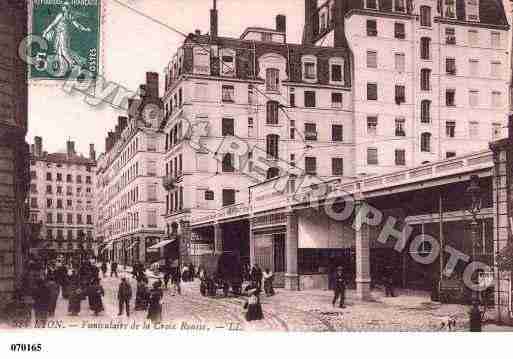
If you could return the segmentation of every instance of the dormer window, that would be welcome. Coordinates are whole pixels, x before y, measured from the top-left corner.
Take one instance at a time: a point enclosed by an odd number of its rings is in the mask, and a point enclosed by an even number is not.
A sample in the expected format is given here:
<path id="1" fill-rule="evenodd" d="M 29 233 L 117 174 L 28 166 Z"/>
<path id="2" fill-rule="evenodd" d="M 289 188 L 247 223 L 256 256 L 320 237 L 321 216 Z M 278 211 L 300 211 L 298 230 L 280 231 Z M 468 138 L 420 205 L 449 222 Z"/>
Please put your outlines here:
<path id="1" fill-rule="evenodd" d="M 278 91 L 279 85 L 279 70 L 274 68 L 270 68 L 266 69 L 266 90 L 275 92 Z"/>
<path id="2" fill-rule="evenodd" d="M 405 0 L 394 0 L 394 10 L 397 12 L 406 12 Z"/>
<path id="3" fill-rule="evenodd" d="M 378 8 L 378 1 L 376 0 L 365 0 L 365 8 L 369 9 L 373 9 L 377 10 Z"/>
<path id="4" fill-rule="evenodd" d="M 479 0 L 466 0 L 465 4 L 465 8 L 466 20 L 470 22 L 478 22 L 479 20 Z"/>
<path id="5" fill-rule="evenodd" d="M 329 60 L 330 66 L 330 82 L 336 84 L 343 84 L 344 80 L 344 60 L 341 58 L 332 58 Z"/>
<path id="6" fill-rule="evenodd" d="M 200 48 L 196 47 L 195 49 L 194 47 L 194 54 L 193 56 L 194 66 L 193 70 L 195 74 L 201 74 L 210 75 L 210 54 L 208 50 L 209 49 Z"/>
<path id="7" fill-rule="evenodd" d="M 444 0 L 444 4 L 443 8 L 444 12 L 444 16 L 447 18 L 455 19 L 456 17 L 456 5 L 455 0 Z"/>
<path id="8" fill-rule="evenodd" d="M 315 82 L 317 79 L 317 59 L 313 56 L 305 56 L 302 58 L 303 70 L 303 80 L 309 82 Z"/>
<path id="9" fill-rule="evenodd" d="M 221 67 L 220 71 L 221 75 L 225 76 L 229 76 L 231 77 L 235 76 L 235 51 L 231 49 L 222 49 L 221 52 L 221 62 L 220 67 Z"/>

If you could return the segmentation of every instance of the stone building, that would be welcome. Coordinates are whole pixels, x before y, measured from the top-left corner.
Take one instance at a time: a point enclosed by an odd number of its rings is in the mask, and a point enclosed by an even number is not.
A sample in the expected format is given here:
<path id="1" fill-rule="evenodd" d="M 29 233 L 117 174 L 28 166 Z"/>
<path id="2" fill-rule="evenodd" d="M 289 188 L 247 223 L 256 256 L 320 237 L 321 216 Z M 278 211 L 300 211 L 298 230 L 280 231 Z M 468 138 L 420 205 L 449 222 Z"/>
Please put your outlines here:
<path id="1" fill-rule="evenodd" d="M 25 233 L 25 225 L 28 215 L 25 205 L 26 196 L 29 183 L 28 174 L 28 163 L 29 151 L 25 139 L 27 128 L 27 80 L 26 65 L 18 56 L 18 44 L 27 35 L 27 13 L 25 1 L 8 0 L 0 2 L 0 46 L 1 50 L 0 61 L 0 319 L 4 308 L 12 299 L 15 289 L 21 287 L 21 280 L 26 270 L 25 263 L 28 250 L 28 243 Z"/>
<path id="2" fill-rule="evenodd" d="M 510 37 L 508 21 L 502 2 L 493 0 L 334 0 L 324 1 L 305 0 L 305 20 L 304 43 L 322 46 L 347 48 L 351 54 L 351 64 L 355 142 L 355 174 L 376 174 L 445 159 L 486 148 L 489 141 L 500 138 L 508 109 L 510 73 Z"/>
<path id="3" fill-rule="evenodd" d="M 105 140 L 105 153 L 101 154 L 98 160 L 97 177 L 97 234 L 103 243 L 101 255 L 123 264 L 132 264 L 137 261 L 145 263 L 158 259 L 146 249 L 160 242 L 163 238 L 164 221 L 162 216 L 164 212 L 164 191 L 161 184 L 163 173 L 162 159 L 164 154 L 163 140 L 164 136 L 159 127 L 162 116 L 158 116 L 158 112 L 162 107 L 159 93 L 158 73 L 147 73 L 147 83 L 141 86 L 141 97 L 130 101 L 128 117 L 120 116 L 114 130 L 109 132 Z"/>
<path id="4" fill-rule="evenodd" d="M 39 239 L 33 249 L 35 253 L 47 252 L 43 255 L 55 258 L 61 257 L 67 262 L 83 253 L 96 256 L 98 249 L 98 242 L 95 233 L 95 226 L 96 154 L 93 143 L 89 147 L 89 158 L 76 153 L 74 141 L 66 141 L 66 152 L 49 153 L 44 151 L 42 138 L 36 136 L 31 147 L 30 168 L 30 189 L 29 202 L 31 223 L 40 224 L 38 235 Z"/>

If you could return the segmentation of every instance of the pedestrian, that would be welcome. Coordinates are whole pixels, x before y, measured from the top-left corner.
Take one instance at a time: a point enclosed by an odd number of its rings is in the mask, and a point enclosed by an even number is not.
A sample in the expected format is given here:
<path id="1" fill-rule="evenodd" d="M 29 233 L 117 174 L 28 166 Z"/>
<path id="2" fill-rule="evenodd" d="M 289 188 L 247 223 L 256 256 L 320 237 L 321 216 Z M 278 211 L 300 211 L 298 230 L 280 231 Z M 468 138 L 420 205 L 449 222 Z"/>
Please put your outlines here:
<path id="1" fill-rule="evenodd" d="M 386 297 L 395 297 L 393 285 L 393 277 L 391 268 L 388 268 L 385 272 L 384 276 L 383 277 L 383 281 L 385 289 L 385 293 Z"/>
<path id="2" fill-rule="evenodd" d="M 248 298 L 244 305 L 244 309 L 246 310 L 245 317 L 246 320 L 249 321 L 259 320 L 263 319 L 263 314 L 262 307 L 260 301 L 260 290 L 256 288 L 257 289 L 250 289 L 248 293 Z"/>
<path id="3" fill-rule="evenodd" d="M 168 289 L 168 284 L 170 280 L 171 274 L 169 269 L 167 268 L 166 267 L 164 274 L 164 288 L 167 289 Z"/>
<path id="4" fill-rule="evenodd" d="M 114 274 L 117 279 L 118 275 L 117 271 L 118 265 L 118 263 L 116 262 L 112 262 L 111 265 L 111 271 L 110 276 L 111 278 Z"/>
<path id="5" fill-rule="evenodd" d="M 195 271 L 196 269 L 194 265 L 192 264 L 194 263 L 190 263 L 189 266 L 190 277 L 190 281 L 194 281 L 195 275 L 196 277 L 196 273 Z"/>
<path id="6" fill-rule="evenodd" d="M 104 260 L 101 265 L 101 270 L 104 278 L 105 278 L 107 270 L 107 264 Z"/>
<path id="7" fill-rule="evenodd" d="M 263 274 L 258 264 L 255 264 L 253 268 L 252 267 L 251 276 L 252 286 L 253 288 L 257 288 L 260 292 L 261 289 Z"/>
<path id="8" fill-rule="evenodd" d="M 146 310 L 147 308 L 149 292 L 146 284 L 143 280 L 139 280 L 137 284 L 136 294 L 135 305 L 135 310 L 137 311 L 142 310 Z"/>
<path id="9" fill-rule="evenodd" d="M 100 278 L 94 279 L 89 287 L 88 292 L 90 307 L 96 317 L 100 312 L 104 311 L 104 305 L 103 307 L 102 297 L 105 293 L 103 288 L 100 283 Z"/>
<path id="10" fill-rule="evenodd" d="M 264 287 L 264 291 L 266 295 L 267 296 L 271 296 L 275 294 L 273 287 L 273 282 L 274 276 L 272 270 L 271 272 L 269 268 L 266 268 L 263 274 Z"/>
<path id="11" fill-rule="evenodd" d="M 340 302 L 339 307 L 341 308 L 345 308 L 345 279 L 343 273 L 343 269 L 340 265 L 339 267 L 337 267 L 336 273 L 333 283 L 334 281 L 334 297 L 332 302 L 333 306 L 335 306 L 338 299 L 339 298 L 340 298 Z"/>
<path id="12" fill-rule="evenodd" d="M 130 300 L 132 296 L 132 290 L 130 285 L 126 279 L 127 278 L 123 277 L 119 286 L 118 293 L 119 311 L 118 316 L 121 316 L 123 312 L 123 308 L 125 307 L 127 316 L 128 318 L 130 315 L 130 310 L 129 308 L 130 304 Z"/>
<path id="13" fill-rule="evenodd" d="M 73 280 L 68 287 L 69 292 L 69 296 L 68 311 L 69 315 L 76 316 L 80 313 L 81 309 L 81 302 L 84 298 L 84 292 L 82 289 L 78 280 Z"/>
<path id="14" fill-rule="evenodd" d="M 149 303 L 148 308 L 147 319 L 150 319 L 154 323 L 160 323 L 162 316 L 162 308 L 161 301 L 163 294 L 161 287 L 161 282 L 157 281 L 153 283 L 153 287 L 149 295 Z"/>
<path id="15" fill-rule="evenodd" d="M 180 284 L 181 280 L 181 273 L 179 267 L 174 267 L 172 273 L 172 282 L 174 289 L 175 294 L 177 293 L 179 296 L 181 293 L 181 288 Z"/>
<path id="16" fill-rule="evenodd" d="M 47 286 L 49 290 L 49 317 L 54 317 L 56 308 L 56 306 L 59 295 L 60 290 L 59 285 L 56 281 L 54 277 L 50 277 L 47 283 Z"/>
<path id="17" fill-rule="evenodd" d="M 33 295 L 33 302 L 34 316 L 37 321 L 47 321 L 49 313 L 50 293 L 49 288 L 48 288 L 44 279 L 40 278 L 36 282 Z"/>
<path id="18" fill-rule="evenodd" d="M 186 265 L 184 265 L 182 269 L 181 277 L 185 283 L 186 281 L 187 283 L 189 276 L 189 267 Z"/>

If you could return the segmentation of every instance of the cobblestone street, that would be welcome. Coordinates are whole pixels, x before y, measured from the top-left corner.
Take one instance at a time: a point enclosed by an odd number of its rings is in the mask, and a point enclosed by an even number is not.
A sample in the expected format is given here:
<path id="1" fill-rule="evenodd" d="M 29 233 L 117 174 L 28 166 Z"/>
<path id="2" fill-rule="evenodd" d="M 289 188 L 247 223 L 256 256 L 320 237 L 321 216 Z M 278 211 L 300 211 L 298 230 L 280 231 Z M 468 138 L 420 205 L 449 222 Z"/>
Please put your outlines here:
<path id="1" fill-rule="evenodd" d="M 346 308 L 333 307 L 331 303 L 331 292 L 318 290 L 295 292 L 277 289 L 274 297 L 262 297 L 264 320 L 252 322 L 245 322 L 243 308 L 244 298 L 230 297 L 226 298 L 219 296 L 215 298 L 204 297 L 199 294 L 199 284 L 197 280 L 192 283 L 182 283 L 182 295 L 176 294 L 173 288 L 165 290 L 163 302 L 163 321 L 156 329 L 200 330 L 293 331 L 439 331 L 442 322 L 450 316 L 456 318 L 457 326 L 455 331 L 467 331 L 467 306 L 443 304 L 429 301 L 425 293 L 403 293 L 393 298 L 386 298 L 381 291 L 373 291 L 373 302 L 361 302 L 356 300 L 354 291 L 347 291 Z M 81 314 L 76 317 L 68 315 L 67 310 L 68 301 L 59 297 L 55 320 L 61 320 L 66 328 L 82 328 L 95 329 L 97 324 L 115 326 L 126 325 L 128 329 L 134 321 L 142 326 L 147 321 L 145 312 L 133 311 L 134 297 L 131 302 L 131 317 L 118 316 L 117 289 L 120 279 L 107 277 L 101 281 L 105 291 L 104 303 L 105 311 L 95 318 L 89 308 L 87 299 L 83 301 Z M 497 330 L 506 331 L 512 328 L 487 326 L 484 330 Z M 127 274 L 129 279 L 135 297 L 136 282 Z M 156 279 L 150 277 L 150 282 Z"/>

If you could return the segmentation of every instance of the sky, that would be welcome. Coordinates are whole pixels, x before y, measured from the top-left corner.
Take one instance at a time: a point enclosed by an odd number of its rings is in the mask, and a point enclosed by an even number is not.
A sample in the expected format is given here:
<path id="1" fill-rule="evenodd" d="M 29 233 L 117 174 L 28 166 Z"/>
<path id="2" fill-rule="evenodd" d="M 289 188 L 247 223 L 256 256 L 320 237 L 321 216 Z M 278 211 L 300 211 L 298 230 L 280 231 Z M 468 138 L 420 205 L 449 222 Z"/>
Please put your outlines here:
<path id="1" fill-rule="evenodd" d="M 154 19 L 187 34 L 199 29 L 203 32 L 209 32 L 209 11 L 212 7 L 213 0 L 102 0 L 101 42 L 100 69 L 106 80 L 112 81 L 134 91 L 145 81 L 145 75 L 147 71 L 159 72 L 162 89 L 163 70 L 183 41 L 183 36 L 152 20 Z M 58 80 L 39 81 L 29 81 L 29 128 L 26 142 L 33 143 L 34 136 L 42 136 L 44 150 L 50 152 L 61 151 L 65 149 L 66 140 L 73 140 L 77 151 L 88 155 L 89 144 L 94 142 L 97 153 L 103 152 L 106 132 L 114 128 L 118 116 L 125 114 L 107 104 L 93 107 L 85 102 L 84 95 L 76 92 L 70 94 L 62 90 L 62 81 Z M 275 15 L 282 14 L 287 15 L 287 42 L 300 43 L 304 18 L 304 0 L 216 0 L 219 14 L 219 35 L 238 38 L 247 26 L 255 26 L 275 28 Z M 143 16 L 127 7 L 133 8 L 147 16 Z"/>

